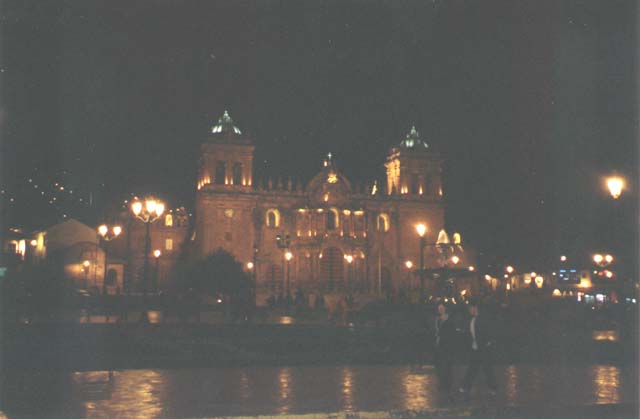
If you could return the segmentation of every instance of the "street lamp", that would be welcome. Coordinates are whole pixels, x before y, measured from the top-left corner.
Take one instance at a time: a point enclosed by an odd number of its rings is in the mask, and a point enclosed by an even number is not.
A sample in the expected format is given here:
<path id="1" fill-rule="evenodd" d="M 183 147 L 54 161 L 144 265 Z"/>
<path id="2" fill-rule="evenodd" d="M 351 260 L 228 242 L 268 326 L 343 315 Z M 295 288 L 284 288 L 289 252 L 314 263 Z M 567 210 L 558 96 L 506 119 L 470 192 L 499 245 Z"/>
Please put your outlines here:
<path id="1" fill-rule="evenodd" d="M 89 270 L 90 264 L 91 263 L 87 260 L 84 260 L 82 264 L 83 269 L 84 273 L 84 289 L 88 288 L 87 287 L 87 278 Z"/>
<path id="2" fill-rule="evenodd" d="M 352 268 L 353 256 L 349 254 L 350 255 L 345 255 L 344 257 L 348 264 L 348 272 L 347 285 L 349 292 L 351 292 L 352 286 Z"/>
<path id="3" fill-rule="evenodd" d="M 108 258 L 107 251 L 106 242 L 110 241 L 114 239 L 120 235 L 122 231 L 122 227 L 118 225 L 113 226 L 111 229 L 105 224 L 101 224 L 98 228 L 99 237 L 102 242 L 102 246 L 104 251 L 104 268 L 102 293 L 105 294 L 106 292 L 108 269 Z"/>
<path id="4" fill-rule="evenodd" d="M 155 265 L 154 286 L 154 291 L 157 291 L 158 287 L 159 269 L 159 259 L 161 255 L 161 251 L 159 249 L 155 249 L 157 250 L 154 250 L 153 255 L 155 259 Z"/>
<path id="5" fill-rule="evenodd" d="M 460 259 L 459 257 L 454 255 L 451 259 L 452 263 L 455 265 L 457 265 L 459 263 Z"/>
<path id="6" fill-rule="evenodd" d="M 290 234 L 278 234 L 276 237 L 276 245 L 279 247 L 277 248 L 282 250 L 282 252 L 283 260 L 287 258 L 286 252 L 290 251 L 289 250 L 289 246 L 291 243 L 291 236 L 288 235 Z M 287 284 L 287 294 L 289 291 L 289 287 Z M 283 264 L 283 271 L 284 269 L 284 262 Z"/>
<path id="7" fill-rule="evenodd" d="M 131 206 L 131 209 L 135 217 L 144 223 L 146 228 L 144 257 L 143 280 L 143 294 L 146 295 L 148 286 L 149 257 L 150 251 L 150 225 L 161 217 L 165 208 L 164 203 L 155 199 L 147 198 L 144 203 L 139 200 L 134 201 Z"/>
<path id="8" fill-rule="evenodd" d="M 290 251 L 286 251 L 285 255 L 284 255 L 287 263 L 287 267 L 286 288 L 286 295 L 289 296 L 290 294 L 290 262 L 293 256 L 291 252 Z"/>
<path id="9" fill-rule="evenodd" d="M 598 266 L 605 267 L 609 265 L 613 262 L 614 259 L 612 255 L 608 254 L 603 255 L 601 254 L 594 254 L 593 256 L 593 260 Z"/>
<path id="10" fill-rule="evenodd" d="M 416 231 L 421 239 L 419 243 L 420 247 L 420 301 L 422 302 L 424 298 L 424 283 L 425 275 L 424 254 L 424 250 L 426 246 L 426 240 L 425 233 L 426 235 L 427 228 L 425 224 L 420 223 L 416 225 Z"/>
<path id="11" fill-rule="evenodd" d="M 621 195 L 624 188 L 624 179 L 618 176 L 611 176 L 606 179 L 607 189 L 608 187 L 609 192 L 613 199 L 618 199 Z"/>

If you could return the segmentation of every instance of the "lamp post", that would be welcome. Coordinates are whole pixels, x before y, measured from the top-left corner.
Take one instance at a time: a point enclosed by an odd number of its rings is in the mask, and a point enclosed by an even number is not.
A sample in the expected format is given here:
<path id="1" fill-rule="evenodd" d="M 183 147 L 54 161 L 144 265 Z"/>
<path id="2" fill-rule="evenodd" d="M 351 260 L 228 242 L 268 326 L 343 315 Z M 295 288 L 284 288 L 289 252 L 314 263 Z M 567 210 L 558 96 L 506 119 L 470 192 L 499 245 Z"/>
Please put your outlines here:
<path id="1" fill-rule="evenodd" d="M 283 260 L 287 259 L 286 258 L 286 252 L 288 252 L 288 249 L 290 245 L 291 240 L 289 234 L 278 234 L 276 237 L 276 241 L 277 247 L 283 251 Z M 287 295 L 289 291 L 287 284 Z"/>
<path id="2" fill-rule="evenodd" d="M 135 217 L 145 224 L 145 243 L 144 256 L 143 279 L 143 295 L 147 295 L 149 267 L 150 241 L 150 225 L 152 223 L 160 218 L 164 211 L 164 203 L 155 199 L 147 198 L 144 203 L 139 200 L 134 201 L 131 206 L 131 209 Z"/>
<path id="3" fill-rule="evenodd" d="M 422 302 L 424 299 L 424 285 L 425 275 L 424 254 L 424 250 L 426 246 L 426 239 L 425 235 L 427 228 L 425 224 L 420 223 L 416 225 L 416 230 L 420 238 L 420 243 L 419 241 L 420 249 L 420 301 Z"/>
<path id="4" fill-rule="evenodd" d="M 349 292 L 353 291 L 352 290 L 352 268 L 353 256 L 349 254 L 344 257 L 348 264 L 347 281 L 347 287 Z"/>
<path id="5" fill-rule="evenodd" d="M 104 269 L 103 280 L 102 293 L 106 294 L 107 279 L 108 271 L 108 256 L 107 251 L 106 242 L 110 241 L 114 239 L 120 235 L 122 231 L 122 227 L 118 225 L 113 226 L 111 229 L 105 224 L 101 224 L 98 228 L 99 237 L 102 242 L 104 253 Z"/>
<path id="6" fill-rule="evenodd" d="M 87 289 L 87 285 L 88 279 L 87 280 L 90 264 L 91 263 L 87 260 L 84 260 L 82 264 L 83 269 L 84 273 L 84 283 L 83 283 L 85 291 Z"/>
<path id="7" fill-rule="evenodd" d="M 291 252 L 290 251 L 286 251 L 285 256 L 287 269 L 286 278 L 286 296 L 289 297 L 290 295 L 290 262 L 293 256 Z"/>
<path id="8" fill-rule="evenodd" d="M 254 242 L 253 249 L 253 260 L 251 269 L 253 270 L 254 295 L 254 304 L 257 308 L 257 257 L 259 249 L 257 244 L 255 243 Z"/>
<path id="9" fill-rule="evenodd" d="M 155 259 L 155 269 L 154 282 L 153 286 L 155 292 L 158 288 L 159 268 L 159 260 L 161 255 L 161 251 L 159 249 L 155 249 L 157 250 L 154 250 L 153 255 Z"/>

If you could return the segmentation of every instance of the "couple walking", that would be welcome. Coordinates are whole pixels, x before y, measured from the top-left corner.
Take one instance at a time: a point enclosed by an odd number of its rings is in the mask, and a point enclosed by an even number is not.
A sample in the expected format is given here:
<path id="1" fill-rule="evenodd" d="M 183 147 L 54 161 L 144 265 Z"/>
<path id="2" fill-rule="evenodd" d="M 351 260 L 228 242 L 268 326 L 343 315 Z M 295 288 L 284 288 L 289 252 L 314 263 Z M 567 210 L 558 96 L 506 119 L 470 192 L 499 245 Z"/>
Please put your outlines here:
<path id="1" fill-rule="evenodd" d="M 469 359 L 462 385 L 458 391 L 464 395 L 468 395 L 479 370 L 483 370 L 490 393 L 495 396 L 497 386 L 493 366 L 493 352 L 494 344 L 491 331 L 491 324 L 485 316 L 481 316 L 477 302 L 473 301 L 468 304 L 469 318 L 463 330 L 465 339 L 463 344 L 469 353 Z M 457 332 L 455 325 L 449 315 L 447 307 L 442 302 L 437 305 L 437 316 L 435 322 L 435 364 L 440 391 L 449 395 L 452 383 L 452 368 L 454 354 L 458 345 Z"/>

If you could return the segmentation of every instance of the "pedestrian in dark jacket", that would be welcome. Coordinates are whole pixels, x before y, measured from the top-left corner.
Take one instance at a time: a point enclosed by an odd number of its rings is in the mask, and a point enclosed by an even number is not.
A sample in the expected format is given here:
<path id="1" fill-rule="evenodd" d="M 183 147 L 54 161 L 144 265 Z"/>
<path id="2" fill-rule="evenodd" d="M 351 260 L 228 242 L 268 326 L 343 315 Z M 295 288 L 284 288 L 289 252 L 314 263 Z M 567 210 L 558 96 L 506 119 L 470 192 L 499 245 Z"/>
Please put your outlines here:
<path id="1" fill-rule="evenodd" d="M 470 302 L 468 309 L 471 316 L 467 328 L 467 347 L 470 351 L 469 358 L 469 362 L 462 386 L 459 391 L 464 394 L 469 393 L 480 368 L 483 370 L 486 380 L 487 385 L 492 395 L 495 395 L 497 387 L 495 375 L 493 367 L 493 351 L 495 344 L 493 336 L 492 324 L 486 316 L 480 314 L 479 308 L 476 302 Z"/>
<path id="2" fill-rule="evenodd" d="M 445 393 L 449 393 L 451 388 L 452 374 L 453 354 L 455 343 L 455 338 L 456 332 L 453 320 L 449 318 L 447 307 L 442 302 L 437 305 L 437 315 L 435 321 L 434 345 L 435 363 L 436 371 L 438 378 L 439 389 Z"/>

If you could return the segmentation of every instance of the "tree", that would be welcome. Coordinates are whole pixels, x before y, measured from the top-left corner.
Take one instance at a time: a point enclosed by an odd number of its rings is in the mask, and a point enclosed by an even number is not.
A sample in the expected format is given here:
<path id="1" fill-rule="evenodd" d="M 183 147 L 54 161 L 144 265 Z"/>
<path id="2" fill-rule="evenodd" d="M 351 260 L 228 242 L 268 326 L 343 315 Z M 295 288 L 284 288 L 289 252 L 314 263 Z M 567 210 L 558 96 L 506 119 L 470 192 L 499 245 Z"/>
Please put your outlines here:
<path id="1" fill-rule="evenodd" d="M 193 264 L 186 272 L 185 285 L 195 291 L 204 292 L 212 296 L 222 295 L 232 299 L 236 299 L 246 296 L 251 290 L 251 281 L 250 277 L 243 269 L 242 264 L 233 257 L 234 256 L 222 249 L 218 249 L 203 259 Z"/>

